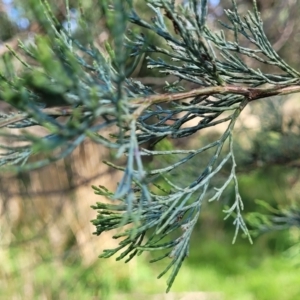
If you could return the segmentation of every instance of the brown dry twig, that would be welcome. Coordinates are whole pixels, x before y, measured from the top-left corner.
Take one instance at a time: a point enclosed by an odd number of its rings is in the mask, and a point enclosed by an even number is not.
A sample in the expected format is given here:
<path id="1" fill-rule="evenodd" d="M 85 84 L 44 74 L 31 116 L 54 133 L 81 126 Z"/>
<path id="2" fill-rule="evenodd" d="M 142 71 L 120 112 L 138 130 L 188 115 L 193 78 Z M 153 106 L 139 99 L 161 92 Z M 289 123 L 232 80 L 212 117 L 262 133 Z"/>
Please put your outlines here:
<path id="1" fill-rule="evenodd" d="M 135 98 L 130 101 L 130 105 L 134 108 L 136 108 L 133 113 L 134 118 L 137 119 L 142 113 L 146 109 L 150 106 L 155 104 L 166 103 L 174 101 L 177 101 L 198 96 L 208 96 L 216 94 L 232 94 L 245 96 L 248 100 L 248 102 L 272 96 L 286 95 L 288 94 L 300 92 L 300 85 L 287 86 L 277 85 L 260 88 L 243 87 L 241 86 L 225 85 L 227 86 L 217 86 L 194 89 L 188 92 L 172 93 L 167 93 Z M 42 109 L 42 113 L 56 117 L 61 116 L 71 116 L 74 110 L 75 109 L 68 106 L 62 107 L 54 107 Z M 0 129 L 14 123 L 24 120 L 30 117 L 28 114 L 18 114 L 0 121 Z M 82 112 L 88 113 L 88 110 L 83 108 Z"/>

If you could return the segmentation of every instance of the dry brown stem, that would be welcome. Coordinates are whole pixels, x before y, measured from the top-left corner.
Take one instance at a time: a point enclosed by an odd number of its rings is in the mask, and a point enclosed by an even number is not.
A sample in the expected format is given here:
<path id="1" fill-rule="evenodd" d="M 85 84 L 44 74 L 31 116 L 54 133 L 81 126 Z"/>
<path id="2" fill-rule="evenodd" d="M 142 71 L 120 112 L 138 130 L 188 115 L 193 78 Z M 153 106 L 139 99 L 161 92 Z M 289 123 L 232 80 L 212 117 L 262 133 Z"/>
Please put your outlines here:
<path id="1" fill-rule="evenodd" d="M 240 86 L 226 85 L 224 86 L 217 86 L 194 89 L 188 92 L 172 93 L 157 94 L 145 97 L 140 97 L 132 99 L 130 103 L 133 107 L 137 107 L 133 114 L 134 118 L 138 118 L 145 109 L 152 105 L 162 103 L 166 103 L 174 101 L 178 101 L 198 96 L 208 96 L 216 94 L 232 94 L 245 96 L 248 100 L 248 102 L 272 96 L 286 95 L 288 94 L 300 92 L 300 85 L 287 86 L 285 85 L 277 85 L 259 88 L 244 87 Z M 72 115 L 74 108 L 66 106 L 64 107 L 54 107 L 42 109 L 42 112 L 47 115 L 56 116 L 67 116 Z M 19 114 L 0 122 L 0 129 L 6 126 L 23 120 L 31 116 L 27 114 Z"/>

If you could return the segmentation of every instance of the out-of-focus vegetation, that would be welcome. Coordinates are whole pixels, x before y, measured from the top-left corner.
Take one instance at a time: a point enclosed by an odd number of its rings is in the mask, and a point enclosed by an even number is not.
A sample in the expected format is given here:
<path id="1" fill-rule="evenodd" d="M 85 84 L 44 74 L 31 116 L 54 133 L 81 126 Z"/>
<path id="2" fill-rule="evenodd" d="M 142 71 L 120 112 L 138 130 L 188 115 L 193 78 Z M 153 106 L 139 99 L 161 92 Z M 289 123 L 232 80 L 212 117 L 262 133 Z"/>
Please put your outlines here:
<path id="1" fill-rule="evenodd" d="M 113 187 L 119 178 L 117 173 L 109 173 L 108 169 L 99 170 L 94 161 L 100 161 L 110 154 L 94 146 L 84 145 L 71 158 L 46 169 L 15 177 L 2 176 L 0 183 L 1 210 L 0 223 L 0 299 L 142 299 L 151 299 L 150 295 L 163 292 L 165 288 L 163 280 L 155 280 L 155 275 L 162 265 L 150 265 L 145 262 L 151 257 L 141 257 L 127 265 L 96 259 L 102 249 L 109 247 L 110 235 L 99 238 L 92 235 L 93 229 L 89 222 L 96 216 L 89 206 L 100 200 L 93 193 L 89 186 L 105 182 Z M 233 229 L 229 221 L 223 222 L 220 206 L 226 205 L 231 196 L 229 191 L 219 203 L 206 203 L 199 223 L 193 235 L 191 252 L 175 282 L 172 292 L 195 291 L 220 292 L 223 299 L 296 299 L 300 294 L 300 256 L 299 229 L 293 227 L 283 231 L 268 232 L 254 238 L 254 245 L 250 245 L 246 239 L 239 237 L 235 245 L 231 244 Z M 293 96 L 292 104 L 285 103 L 286 110 L 268 106 L 268 102 L 255 104 L 243 119 L 243 124 L 237 128 L 238 134 L 237 146 L 240 150 L 238 163 L 241 194 L 245 205 L 245 214 L 253 212 L 267 212 L 254 200 L 262 200 L 273 206 L 285 206 L 299 203 L 299 116 L 292 107 L 299 101 L 297 96 Z M 300 4 L 296 1 L 284 1 L 260 0 L 259 4 L 263 17 L 266 21 L 266 31 L 281 55 L 297 69 L 300 65 L 297 52 L 300 42 L 298 38 L 300 28 L 296 27 Z M 21 11 L 19 7 L 25 6 L 22 1 L 0 1 L 0 29 L 0 40 L 14 46 L 17 37 L 26 38 L 36 29 L 26 10 Z M 217 18 L 222 18 L 221 10 L 228 5 L 227 1 L 211 1 L 211 22 Z M 142 66 L 134 75 L 156 87 L 157 79 Z M 205 135 L 184 139 L 182 143 L 200 143 L 214 135 L 214 131 L 210 131 Z M 63 1 L 53 1 L 55 5 L 63 23 L 65 19 Z M 91 13 L 91 25 L 94 21 L 92 12 L 95 4 L 91 1 L 82 1 Z M 198 165 L 192 163 L 183 175 L 188 177 Z M 172 141 L 160 143 L 157 147 L 173 147 Z M 243 0 L 240 8 L 248 9 L 251 1 Z M 269 109 L 269 119 L 258 112 Z M 282 108 L 283 99 L 274 100 Z M 99 33 L 98 39 L 105 39 L 105 33 Z M 5 48 L 1 46 L 0 53 L 5 52 Z M 69 1 L 74 7 L 76 1 Z M 17 8 L 17 12 L 10 11 Z"/>

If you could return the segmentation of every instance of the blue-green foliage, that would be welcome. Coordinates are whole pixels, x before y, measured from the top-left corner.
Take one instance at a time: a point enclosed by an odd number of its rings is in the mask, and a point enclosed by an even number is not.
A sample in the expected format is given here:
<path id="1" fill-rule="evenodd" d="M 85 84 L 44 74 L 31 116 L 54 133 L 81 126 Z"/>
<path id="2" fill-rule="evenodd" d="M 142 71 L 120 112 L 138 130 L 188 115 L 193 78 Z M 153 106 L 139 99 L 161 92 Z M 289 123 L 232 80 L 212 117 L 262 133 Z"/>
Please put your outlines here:
<path id="1" fill-rule="evenodd" d="M 247 227 L 242 217 L 243 203 L 239 192 L 233 143 L 233 129 L 240 114 L 250 101 L 284 92 L 280 88 L 292 86 L 299 82 L 300 74 L 285 62 L 272 47 L 263 30 L 263 24 L 254 0 L 253 11 L 242 18 L 239 14 L 236 2 L 232 0 L 232 10 L 225 10 L 229 22 L 222 27 L 233 35 L 234 42 L 227 38 L 225 33 L 212 31 L 207 24 L 208 2 L 192 0 L 185 8 L 176 5 L 174 0 L 150 0 L 146 2 L 152 13 L 152 18 L 142 18 L 130 0 L 98 1 L 101 22 L 110 37 L 104 47 L 97 47 L 89 33 L 89 25 L 82 9 L 78 21 L 79 30 L 87 36 L 84 43 L 75 38 L 72 34 L 70 25 L 62 26 L 53 13 L 47 1 L 30 0 L 32 12 L 46 34 L 42 37 L 36 37 L 33 45 L 19 44 L 27 58 L 11 50 L 10 55 L 24 66 L 21 73 L 16 72 L 10 58 L 4 61 L 5 68 L 0 74 L 0 97 L 21 112 L 2 116 L 1 127 L 22 128 L 39 125 L 45 128 L 50 133 L 41 138 L 25 132 L 21 135 L 12 131 L 1 130 L 0 134 L 12 141 L 26 142 L 22 146 L 0 145 L 4 151 L 0 160 L 0 165 L 5 169 L 22 171 L 40 167 L 67 156 L 87 138 L 116 151 L 116 157 L 126 156 L 126 162 L 124 168 L 107 161 L 110 166 L 125 172 L 116 191 L 112 192 L 101 186 L 94 188 L 95 193 L 116 201 L 111 204 L 96 203 L 92 208 L 98 211 L 97 219 L 91 221 L 96 227 L 95 235 L 118 228 L 122 229 L 113 237 L 122 239 L 117 248 L 105 251 L 101 257 L 109 257 L 119 252 L 118 260 L 125 258 L 126 262 L 146 251 L 158 251 L 160 256 L 152 259 L 152 263 L 168 257 L 170 261 L 159 277 L 170 271 L 167 291 L 171 287 L 184 260 L 188 256 L 190 239 L 205 201 L 218 201 L 229 186 L 235 191 L 233 199 L 224 211 L 226 219 L 233 215 L 235 228 L 234 241 L 240 229 L 251 240 Z M 226 125 L 222 134 L 214 140 L 196 149 L 182 149 L 151 150 L 140 147 L 146 143 L 166 138 L 177 139 L 190 136 L 202 130 L 222 123 Z M 130 77 L 140 57 L 147 55 L 148 67 L 176 76 L 176 82 L 166 84 L 167 93 L 159 94 Z M 209 159 L 203 163 L 193 178 L 179 183 L 175 174 L 192 159 L 203 162 L 206 153 L 210 153 Z M 175 158 L 172 163 L 146 170 L 143 165 L 143 156 Z M 277 67 L 279 73 L 269 74 L 245 64 L 244 57 L 250 58 L 254 61 Z M 131 26 L 146 29 L 164 41 L 162 47 L 155 44 L 137 30 L 132 30 Z M 216 188 L 211 182 L 225 166 L 230 170 L 226 179 Z M 182 82 L 196 83 L 199 89 L 183 92 Z M 43 159 L 32 162 L 27 161 L 41 152 L 46 155 Z M 59 122 L 56 116 L 70 116 L 65 123 Z M 241 37 L 248 41 L 248 46 L 242 46 L 239 42 Z M 111 130 L 110 139 L 104 134 L 105 130 Z M 264 84 L 272 85 L 264 89 L 256 88 Z M 127 59 L 133 59 L 133 66 L 128 66 Z M 161 56 L 154 59 L 150 54 L 156 54 Z M 68 17 L 70 12 L 67 0 Z"/>

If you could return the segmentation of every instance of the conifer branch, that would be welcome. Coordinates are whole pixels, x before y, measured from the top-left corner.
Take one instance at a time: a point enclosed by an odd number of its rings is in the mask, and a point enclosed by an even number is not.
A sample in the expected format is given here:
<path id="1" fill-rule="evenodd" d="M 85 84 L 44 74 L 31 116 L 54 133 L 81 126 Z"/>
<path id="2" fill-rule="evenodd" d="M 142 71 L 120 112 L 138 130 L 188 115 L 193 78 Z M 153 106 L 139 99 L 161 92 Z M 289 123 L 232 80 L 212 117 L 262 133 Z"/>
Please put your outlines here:
<path id="1" fill-rule="evenodd" d="M 11 59 L 4 58 L 4 70 L 0 72 L 0 98 L 18 110 L 14 115 L 1 114 L 0 127 L 1 144 L 0 163 L 1 170 L 25 171 L 41 167 L 67 156 L 87 138 L 112 150 L 117 158 L 124 157 L 126 161 L 124 165 L 119 166 L 112 162 L 106 162 L 110 166 L 124 172 L 116 191 L 109 191 L 103 186 L 93 187 L 96 194 L 107 197 L 112 203 L 98 203 L 91 208 L 97 210 L 97 217 L 92 222 L 96 228 L 95 235 L 118 228 L 120 231 L 113 237 L 120 240 L 119 246 L 104 252 L 101 257 L 110 257 L 119 252 L 118 260 L 130 261 L 134 256 L 146 251 L 159 253 L 151 262 L 167 258 L 171 261 L 160 277 L 170 270 L 167 291 L 171 288 L 184 260 L 188 255 L 191 235 L 201 213 L 203 201 L 218 201 L 227 188 L 234 187 L 235 198 L 232 205 L 224 211 L 227 217 L 233 217 L 236 233 L 240 230 L 251 240 L 248 230 L 242 216 L 243 204 L 238 188 L 233 140 L 233 130 L 242 111 L 249 103 L 263 98 L 300 92 L 300 73 L 283 60 L 273 48 L 264 32 L 263 23 L 254 0 L 253 11 L 241 17 L 236 2 L 232 0 L 232 10 L 225 10 L 228 20 L 220 32 L 210 29 L 207 23 L 209 1 L 191 0 L 186 8 L 178 7 L 173 0 L 146 0 L 151 16 L 150 20 L 141 16 L 138 10 L 130 0 L 99 1 L 100 19 L 111 36 L 104 49 L 96 46 L 83 13 L 78 21 L 81 32 L 85 37 L 81 42 L 72 35 L 70 23 L 65 29 L 54 16 L 46 0 L 32 0 L 35 4 L 32 12 L 48 35 L 36 37 L 34 45 L 19 45 L 27 59 L 11 48 Z M 158 150 L 151 147 L 145 149 L 146 143 L 158 143 L 166 138 L 172 140 L 194 135 L 202 130 L 221 124 L 225 125 L 223 132 L 211 142 L 193 149 L 176 149 Z M 158 94 L 149 87 L 129 77 L 140 58 L 146 56 L 148 68 L 177 77 L 176 82 L 166 83 L 166 93 Z M 214 189 L 213 179 L 229 164 L 231 171 L 221 188 Z M 41 125 L 48 133 L 42 137 L 26 131 L 27 127 Z M 142 164 L 144 155 L 160 158 L 159 163 L 147 168 Z M 277 69 L 272 73 L 266 72 L 247 63 L 251 61 Z M 191 162 L 197 164 L 197 170 L 189 174 L 185 168 Z M 20 74 L 14 68 L 13 60 L 18 60 L 24 68 Z M 184 83 L 195 83 L 199 87 L 184 92 Z M 44 158 L 32 163 L 28 159 L 37 154 L 44 154 Z M 148 37 L 148 33 L 160 39 L 162 44 L 155 43 Z M 60 122 L 58 116 L 68 116 L 67 120 Z M 102 132 L 108 129 L 112 135 L 106 137 Z M 140 31 L 131 30 L 131 26 L 139 27 Z M 13 130 L 17 128 L 22 128 L 21 134 Z M 240 43 L 241 39 L 247 40 L 247 45 Z M 184 178 L 178 179 L 183 172 Z M 69 6 L 66 2 L 68 15 Z"/>

